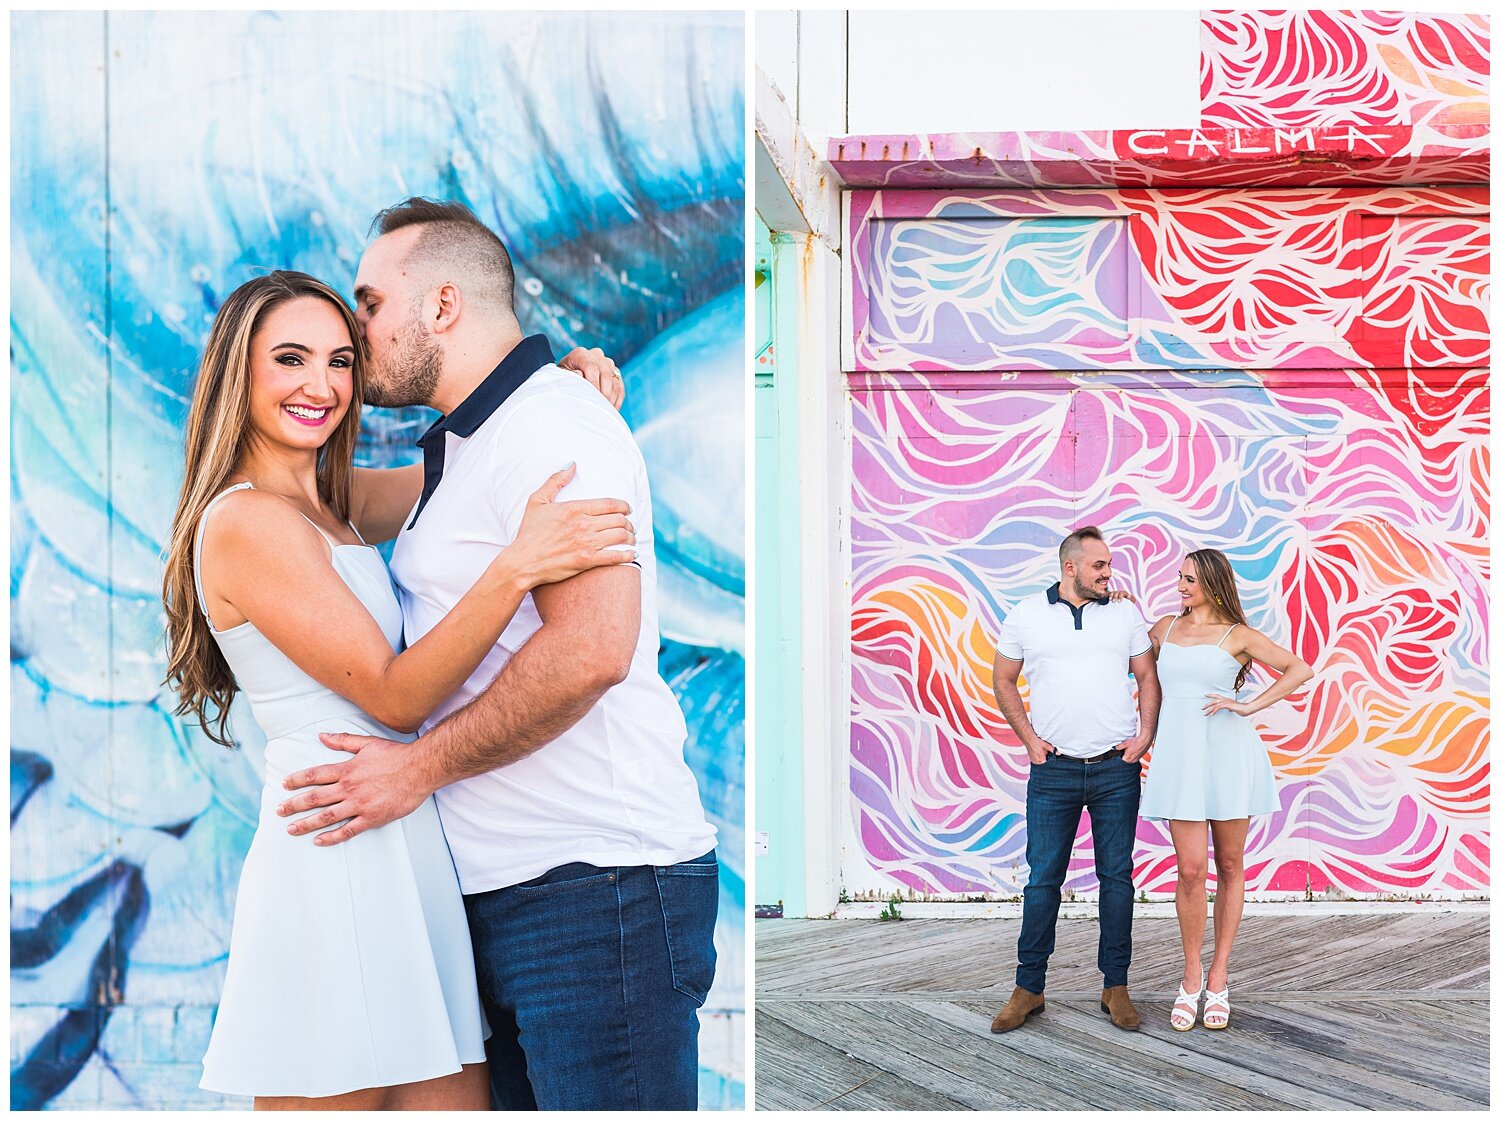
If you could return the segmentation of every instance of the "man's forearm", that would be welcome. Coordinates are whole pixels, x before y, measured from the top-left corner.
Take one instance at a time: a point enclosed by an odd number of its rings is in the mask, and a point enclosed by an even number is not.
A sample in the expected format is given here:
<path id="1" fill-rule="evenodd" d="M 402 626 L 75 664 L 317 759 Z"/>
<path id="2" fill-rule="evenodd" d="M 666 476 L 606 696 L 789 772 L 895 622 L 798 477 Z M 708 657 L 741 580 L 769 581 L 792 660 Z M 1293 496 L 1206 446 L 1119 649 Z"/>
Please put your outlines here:
<path id="1" fill-rule="evenodd" d="M 1017 685 L 1013 682 L 996 680 L 994 687 L 998 706 L 1003 717 L 1024 746 L 1028 746 L 1039 738 L 1030 721 Z"/>
<path id="2" fill-rule="evenodd" d="M 1140 683 L 1138 689 L 1139 725 L 1141 735 L 1146 743 L 1153 743 L 1157 727 L 1162 698 L 1162 690 L 1158 679 L 1153 677 L 1147 681 Z"/>
<path id="3" fill-rule="evenodd" d="M 415 746 L 421 749 L 418 765 L 433 789 L 519 761 L 567 731 L 591 709 L 613 682 L 588 672 L 576 649 L 569 653 L 569 638 L 544 625 L 511 659 L 483 692 L 422 736 Z"/>

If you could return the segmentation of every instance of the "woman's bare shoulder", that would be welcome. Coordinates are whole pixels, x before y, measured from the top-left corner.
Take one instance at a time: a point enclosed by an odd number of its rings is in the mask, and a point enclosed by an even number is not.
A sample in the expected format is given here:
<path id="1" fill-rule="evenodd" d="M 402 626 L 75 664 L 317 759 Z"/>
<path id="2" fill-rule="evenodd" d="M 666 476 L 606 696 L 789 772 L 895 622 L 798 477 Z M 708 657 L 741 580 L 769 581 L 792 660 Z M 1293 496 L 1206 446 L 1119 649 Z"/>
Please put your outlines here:
<path id="1" fill-rule="evenodd" d="M 204 549 L 226 546 L 238 554 L 262 555 L 313 544 L 319 540 L 316 530 L 285 498 L 269 492 L 246 488 L 228 494 L 218 500 L 207 514 L 203 531 Z"/>
<path id="2" fill-rule="evenodd" d="M 1267 648 L 1280 646 L 1276 642 L 1263 632 L 1247 623 L 1240 623 L 1229 633 L 1225 646 L 1238 651 L 1244 651 L 1254 648 Z"/>

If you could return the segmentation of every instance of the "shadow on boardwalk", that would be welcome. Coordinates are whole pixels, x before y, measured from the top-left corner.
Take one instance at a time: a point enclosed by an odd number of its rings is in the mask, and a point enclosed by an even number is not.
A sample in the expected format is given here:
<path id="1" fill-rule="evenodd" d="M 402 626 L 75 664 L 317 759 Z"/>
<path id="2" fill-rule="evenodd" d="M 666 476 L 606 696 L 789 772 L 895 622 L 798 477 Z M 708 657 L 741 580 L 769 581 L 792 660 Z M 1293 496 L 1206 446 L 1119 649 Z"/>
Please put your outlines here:
<path id="1" fill-rule="evenodd" d="M 1136 918 L 1131 990 L 1144 1022 L 1138 1034 L 1115 1030 L 1099 1007 L 1100 977 L 1094 966 L 1098 926 L 1094 920 L 1060 920 L 1044 1012 L 1008 1035 L 991 1035 L 988 1025 L 1013 988 L 1017 919 L 813 920 L 763 920 L 756 923 L 755 1103 L 757 1109 L 1488 1109 L 1488 915 L 1471 910 L 1454 913 L 1371 913 L 1312 917 L 1248 914 L 1236 943 L 1231 979 L 1234 1016 L 1228 1030 L 1173 1032 L 1167 1020 L 1181 970 L 1175 923 L 1170 918 Z"/>

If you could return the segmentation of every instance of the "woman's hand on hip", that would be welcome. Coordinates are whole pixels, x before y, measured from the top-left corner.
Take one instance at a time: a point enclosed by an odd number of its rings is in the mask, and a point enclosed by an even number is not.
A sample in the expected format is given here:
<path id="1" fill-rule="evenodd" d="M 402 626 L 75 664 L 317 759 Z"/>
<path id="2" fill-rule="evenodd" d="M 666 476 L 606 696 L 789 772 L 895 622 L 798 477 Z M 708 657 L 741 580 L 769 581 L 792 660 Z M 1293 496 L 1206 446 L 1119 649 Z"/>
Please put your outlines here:
<path id="1" fill-rule="evenodd" d="M 634 526 L 627 517 L 631 508 L 625 501 L 609 498 L 557 502 L 557 495 L 574 477 L 577 468 L 572 464 L 554 474 L 529 498 L 517 536 L 503 554 L 507 562 L 522 574 L 528 587 L 565 580 L 591 568 L 627 563 L 636 559 Z"/>
<path id="2" fill-rule="evenodd" d="M 1252 715 L 1253 709 L 1246 703 L 1215 694 L 1206 694 L 1208 702 L 1203 708 L 1203 712 L 1208 715 L 1226 711 L 1242 717 Z"/>

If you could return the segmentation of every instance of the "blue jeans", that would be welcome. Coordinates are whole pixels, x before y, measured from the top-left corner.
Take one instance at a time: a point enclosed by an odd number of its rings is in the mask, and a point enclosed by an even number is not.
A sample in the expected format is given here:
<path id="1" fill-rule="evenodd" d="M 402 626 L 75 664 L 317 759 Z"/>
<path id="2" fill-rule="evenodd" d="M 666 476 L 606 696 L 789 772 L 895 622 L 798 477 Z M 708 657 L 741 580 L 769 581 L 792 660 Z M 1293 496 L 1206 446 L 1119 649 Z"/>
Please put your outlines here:
<path id="1" fill-rule="evenodd" d="M 1055 930 L 1061 894 L 1082 812 L 1086 807 L 1091 819 L 1096 869 L 1100 884 L 1098 965 L 1106 987 L 1126 984 L 1131 957 L 1133 904 L 1133 852 L 1140 796 L 1141 763 L 1127 763 L 1118 755 L 1093 763 L 1053 754 L 1043 764 L 1030 766 L 1026 801 L 1028 881 L 1025 888 L 1016 985 L 1038 994 L 1044 992 L 1047 964 L 1055 945 Z"/>
<path id="2" fill-rule="evenodd" d="M 597 867 L 580 863 L 566 864 L 526 883 L 465 897 L 475 954 L 480 993 L 493 1034 L 487 1044 L 494 1109 L 691 1110 L 697 1107 L 697 1014 L 713 980 L 716 959 L 713 938 L 718 899 L 718 864 L 712 853 L 672 866 Z"/>

